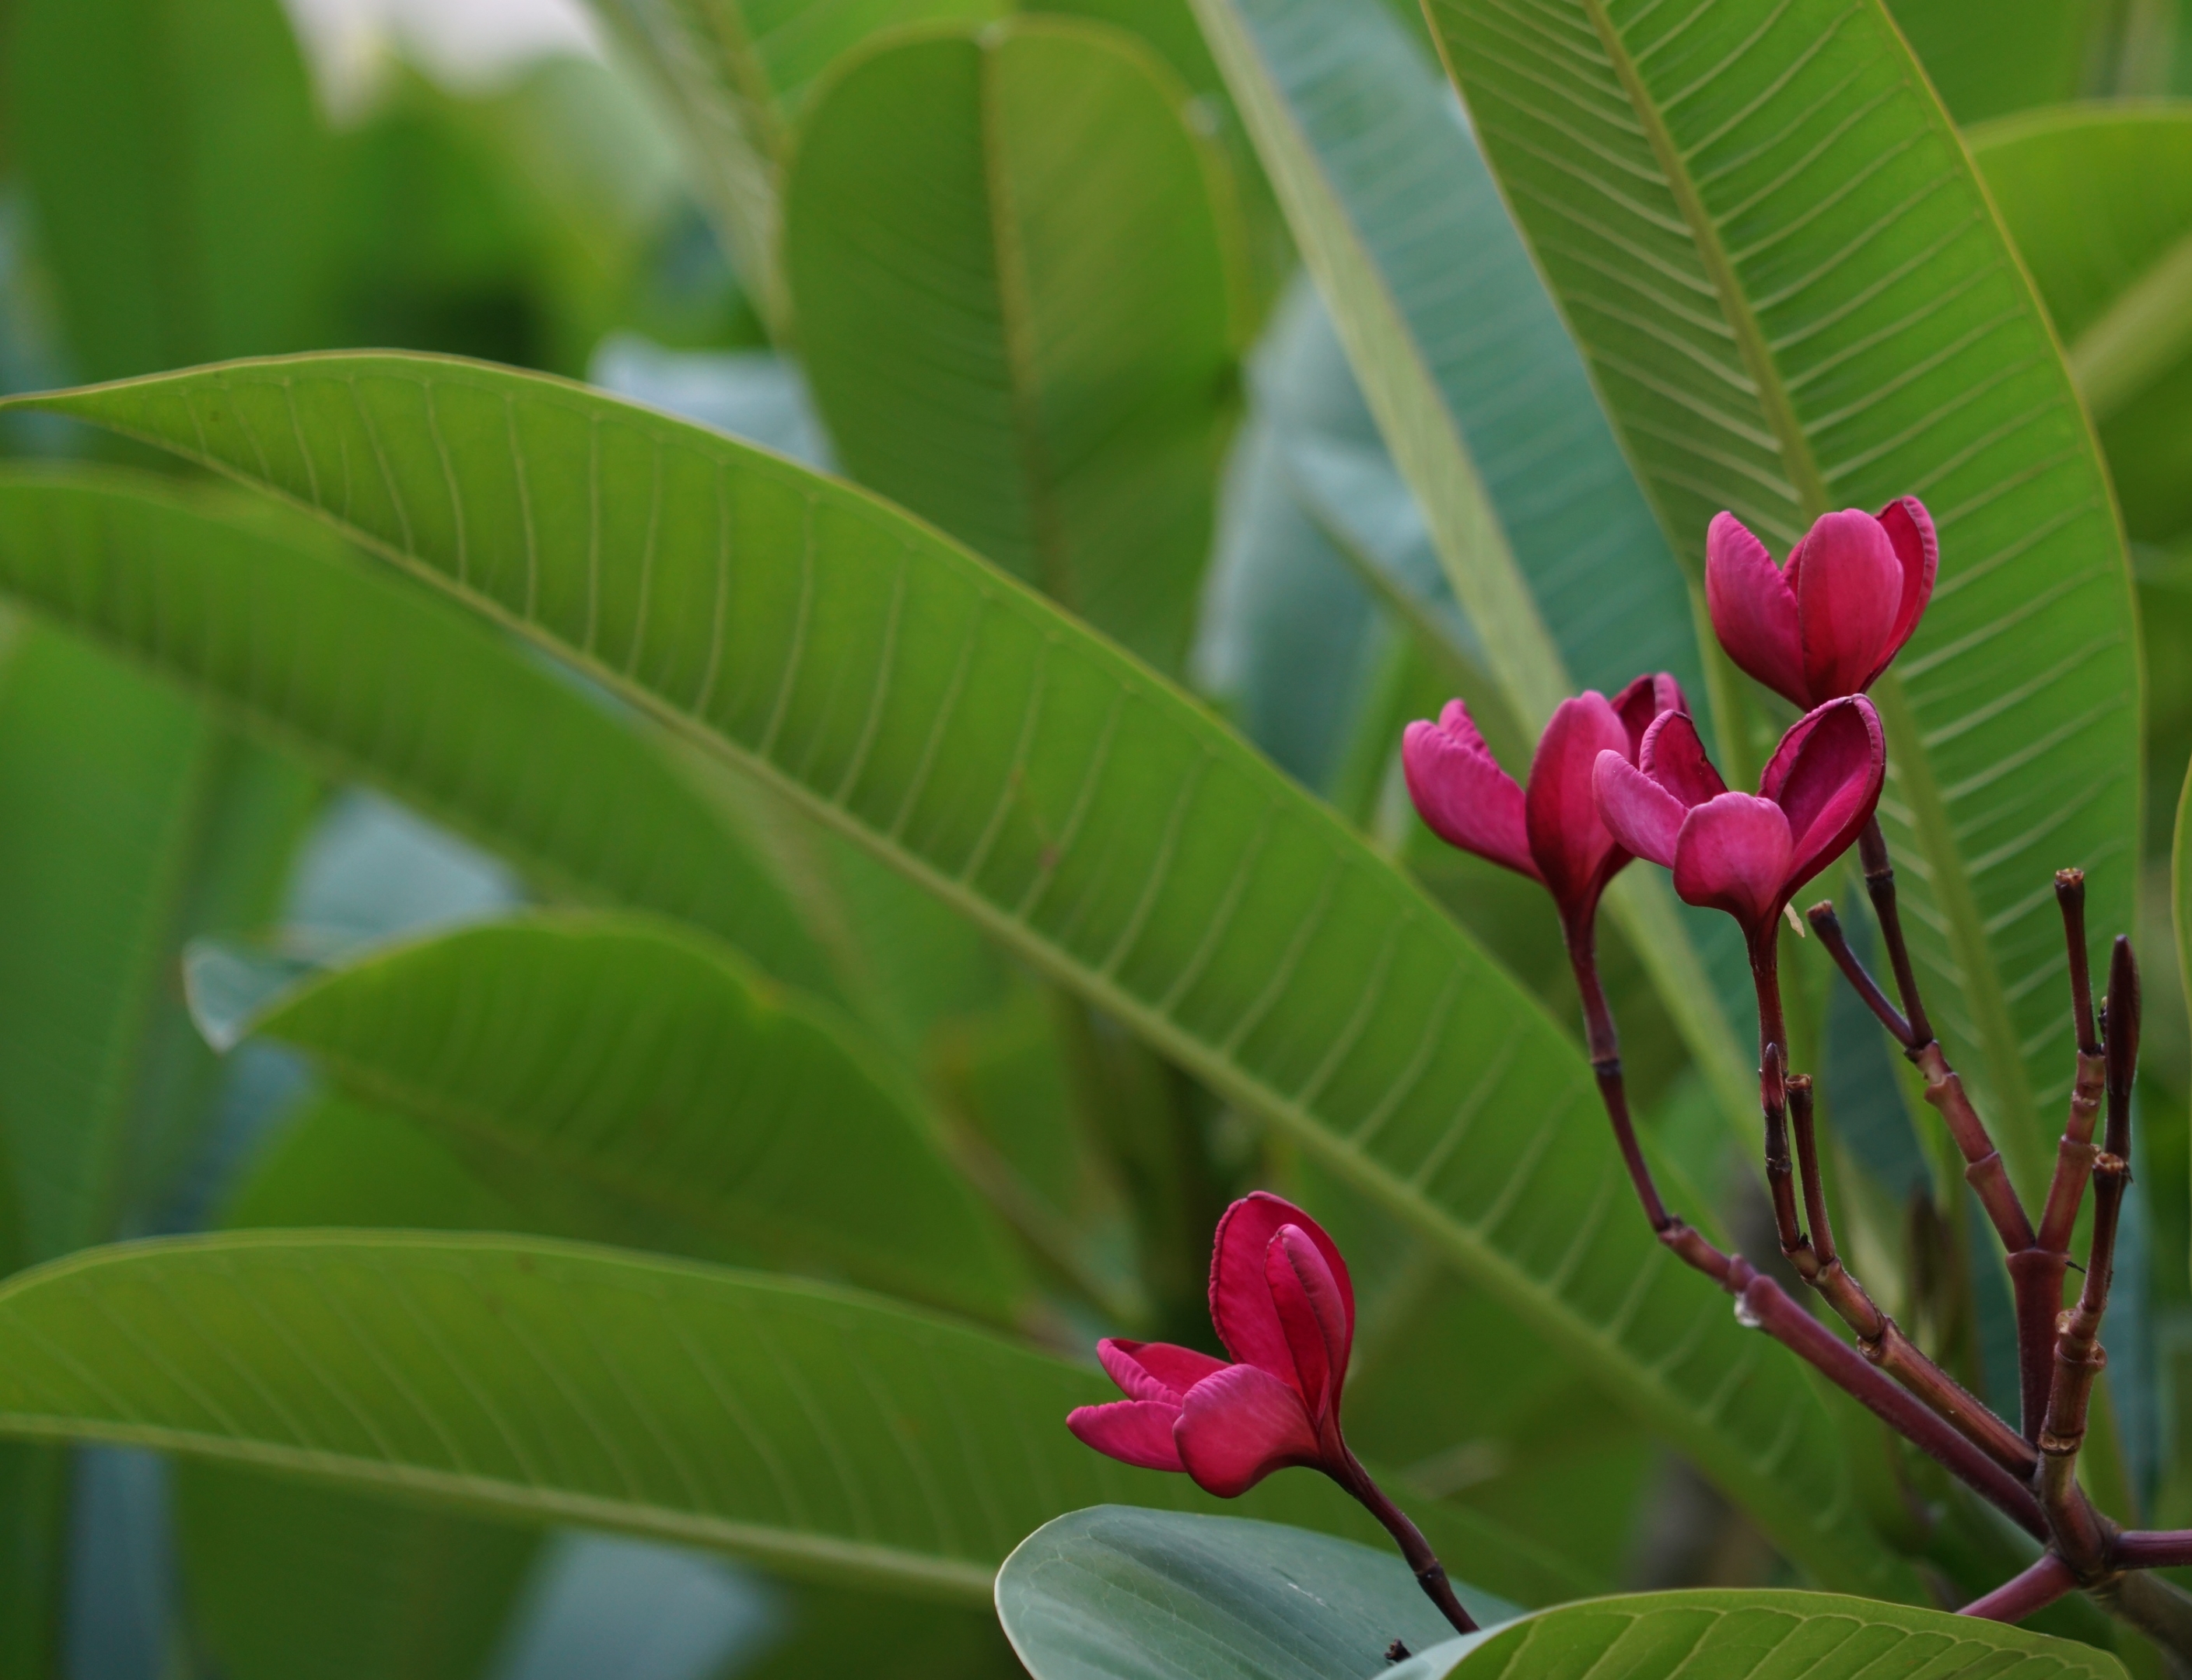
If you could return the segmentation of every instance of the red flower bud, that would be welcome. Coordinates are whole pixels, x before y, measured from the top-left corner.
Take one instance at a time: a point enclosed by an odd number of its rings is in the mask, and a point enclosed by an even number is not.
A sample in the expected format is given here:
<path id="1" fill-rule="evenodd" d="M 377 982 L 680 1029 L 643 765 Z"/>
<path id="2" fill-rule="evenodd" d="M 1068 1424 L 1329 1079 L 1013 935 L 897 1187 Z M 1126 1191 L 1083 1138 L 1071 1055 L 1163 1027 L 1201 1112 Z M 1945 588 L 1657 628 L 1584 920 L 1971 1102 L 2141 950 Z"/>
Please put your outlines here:
<path id="1" fill-rule="evenodd" d="M 1330 1238 L 1308 1215 L 1276 1196 L 1260 1191 L 1232 1204 L 1217 1227 L 1209 1289 L 1212 1319 L 1233 1364 L 1179 1347 L 1107 1339 L 1099 1344 L 1099 1358 L 1128 1399 L 1073 1410 L 1067 1426 L 1082 1443 L 1122 1461 L 1148 1468 L 1185 1471 L 1204 1489 L 1222 1497 L 1236 1497 L 1276 1469 L 1300 1464 L 1317 1467 L 1351 1485 L 1356 1475 L 1339 1429 L 1339 1405 L 1355 1328 L 1355 1301 L 1345 1262 Z"/>
<path id="2" fill-rule="evenodd" d="M 1864 691 L 1883 671 L 1912 635 L 1931 598 L 1938 561 L 1932 522 L 1918 499 L 1906 497 L 1890 504 L 1877 516 L 1854 510 L 1826 514 L 1790 553 L 1785 568 L 1777 568 L 1763 544 L 1729 512 L 1716 514 L 1707 531 L 1706 593 L 1715 633 L 1735 664 L 1804 709 Z"/>

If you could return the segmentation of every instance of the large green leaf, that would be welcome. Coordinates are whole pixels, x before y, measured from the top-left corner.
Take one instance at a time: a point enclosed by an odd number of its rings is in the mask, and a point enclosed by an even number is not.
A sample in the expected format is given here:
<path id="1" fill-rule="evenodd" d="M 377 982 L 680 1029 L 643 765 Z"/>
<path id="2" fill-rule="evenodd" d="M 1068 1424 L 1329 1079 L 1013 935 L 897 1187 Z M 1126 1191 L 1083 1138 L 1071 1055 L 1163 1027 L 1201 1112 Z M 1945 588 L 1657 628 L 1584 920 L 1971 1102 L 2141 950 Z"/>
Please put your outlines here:
<path id="1" fill-rule="evenodd" d="M 1892 0 L 1889 10 L 1950 113 L 1961 123 L 1971 123 L 2024 108 L 2055 105 L 2077 98 L 2085 88 L 2121 10 L 2098 0 L 2001 0 L 1982 9 L 1955 0 Z"/>
<path id="2" fill-rule="evenodd" d="M 295 350 L 323 339 L 328 151 L 302 59 L 278 0 L 17 0 L 5 55 L 14 141 L 77 366 L 100 378 L 239 354 Z"/>
<path id="3" fill-rule="evenodd" d="M 539 1550 L 539 1536 L 528 1529 L 198 1461 L 186 1461 L 175 1476 L 176 1520 L 193 1628 L 207 1651 L 232 1680 L 476 1680 L 493 1655 L 513 1603 Z"/>
<path id="4" fill-rule="evenodd" d="M 2192 103 L 2089 105 L 1992 123 L 1968 135 L 1975 160 L 2069 350 L 2069 362 L 2098 427 L 2131 535 L 2156 543 L 2192 536 Z"/>
<path id="5" fill-rule="evenodd" d="M 1004 11 L 1000 0 L 594 0 L 595 8 L 653 77 L 666 97 L 690 156 L 695 181 L 747 290 L 774 330 L 788 326 L 791 307 L 779 265 L 779 202 L 781 173 L 791 157 L 798 111 L 810 88 L 831 61 L 866 37 L 894 26 L 946 20 L 979 21 Z"/>
<path id="6" fill-rule="evenodd" d="M 848 1290 L 541 1239 L 392 1232 L 253 1233 L 155 1240 L 81 1253 L 0 1284 L 0 1435 L 127 1443 L 491 1515 L 607 1527 L 724 1548 L 822 1581 L 979 1603 L 1002 1558 L 1025 1533 L 1065 1511 L 1106 1500 L 1200 1511 L 1218 1506 L 1184 1477 L 1132 1469 L 1082 1447 L 1062 1426 L 1067 1410 L 1116 1393 L 1101 1375 L 961 1324 Z M 1304 1473 L 1276 1478 L 1246 1498 L 1244 1509 L 1373 1541 L 1382 1531 L 1330 1482 Z"/>
<path id="7" fill-rule="evenodd" d="M 1510 710 L 1533 737 L 1562 698 L 1586 686 L 1610 693 L 1644 669 L 1671 669 L 1707 714 L 1689 590 L 1607 426 L 1577 355 L 1445 88 L 1393 15 L 1338 0 L 1196 0 L 1197 9 L 1400 470 L 1413 489 L 1440 559 Z M 1738 942 L 1708 921 L 1686 921 L 1664 885 L 1638 870 L 1620 878 L 1609 904 L 1647 960 L 1666 1005 L 1732 1118 L 1755 1107 L 1743 1044 L 1746 977 Z M 1722 948 L 1709 964 L 1696 931 Z"/>
<path id="8" fill-rule="evenodd" d="M 785 265 L 798 305 L 802 364 L 841 457 L 854 477 L 928 518 L 1167 671 L 1184 659 L 1211 536 L 1218 470 L 1234 412 L 1232 294 L 1239 259 L 1218 154 L 1187 125 L 1187 92 L 1152 51 L 1122 31 L 1077 22 L 1025 18 L 973 31 L 892 37 L 836 71 L 814 100 L 785 189 Z"/>
<path id="9" fill-rule="evenodd" d="M 216 1068 L 184 1017 L 170 980 L 182 941 L 197 933 L 242 931 L 271 908 L 310 793 L 291 775 L 241 750 L 197 709 L 101 653 L 45 627 L 21 627 L 0 675 L 0 1142 L 4 1142 L 8 1266 L 18 1266 L 112 1237 L 127 1216 L 150 1216 L 163 1188 L 152 1165 L 173 1164 L 184 1148 L 176 1142 L 206 1118 Z"/>
<path id="10" fill-rule="evenodd" d="M 579 1204 L 600 1239 L 673 1252 L 817 1273 L 1002 1321 L 1013 1317 L 1026 1285 L 1005 1235 L 945 1153 L 936 1127 L 897 1073 L 859 1047 L 848 1026 L 802 999 L 781 994 L 726 953 L 665 927 L 591 916 L 547 916 L 466 929 L 372 954 L 271 999 L 251 1017 L 249 1031 L 307 1051 L 345 1087 L 446 1133 L 484 1179 L 522 1204 Z"/>
<path id="11" fill-rule="evenodd" d="M 1673 9 L 1633 0 L 1432 0 L 1432 22 L 1493 168 L 1562 309 L 1664 529 L 1695 575 L 1710 517 L 1731 509 L 1780 553 L 1826 510 L 1920 494 L 1939 524 L 1940 582 L 1919 635 L 1874 693 L 1888 730 L 1891 777 L 1881 814 L 1897 857 L 1929 1007 L 1957 1064 L 1995 1115 L 1997 1141 L 2027 1194 L 2037 1193 L 2056 1106 L 2072 1075 L 2069 1015 L 2052 978 L 2064 960 L 2049 880 L 2062 864 L 2087 868 L 2098 927 L 2130 925 L 2140 801 L 2138 647 L 2124 550 L 2100 458 L 2040 309 L 1948 119 L 1877 0 L 1739 0 Z"/>
<path id="12" fill-rule="evenodd" d="M 1536 1680 L 1605 1671 L 1641 1680 L 1754 1680 L 1773 1674 L 1863 1672 L 1871 1680 L 1916 1680 L 1922 1675 L 2015 1673 L 2027 1680 L 2122 1680 L 2124 1667 L 2106 1652 L 2000 1623 L 1862 1598 L 1781 1590 L 1707 1589 L 1596 1599 L 1520 1615 L 1493 1604 L 1476 1612 L 1484 1631 L 1458 1638 L 1430 1608 L 1406 1570 L 1343 1542 L 1251 1522 L 1110 1509 L 1073 1512 L 1031 1535 L 1009 1558 L 996 1586 L 1000 1616 L 1035 1680 L 1310 1680 L 1379 1672 L 1390 1638 L 1400 1637 L 1414 1658 L 1387 1671 L 1399 1680 Z"/>
<path id="13" fill-rule="evenodd" d="M 0 589 L 215 703 L 232 720 L 338 778 L 368 780 L 512 860 L 550 891 L 663 913 L 723 935 L 779 977 L 821 990 L 831 975 L 773 878 L 633 722 L 543 667 L 523 649 L 416 589 L 366 567 L 315 521 L 276 519 L 259 499 L 180 490 L 148 476 L 96 469 L 0 469 Z"/>
<path id="14" fill-rule="evenodd" d="M 881 501 L 726 438 L 545 379 L 425 356 L 333 356 L 233 365 L 37 400 L 168 446 L 309 504 L 483 613 L 517 627 L 869 849 L 1246 1108 L 1277 1123 L 1379 1202 L 1419 1227 L 1466 1277 L 1504 1300 L 1624 1405 L 1687 1451 L 1795 1558 L 1825 1580 L 1906 1593 L 1916 1584 L 1864 1528 L 1835 1427 L 1791 1358 L 1737 1325 L 1722 1296 L 1661 1250 L 1635 1208 L 1573 1042 L 1410 882 L 1189 698 L 1009 578 Z"/>
<path id="15" fill-rule="evenodd" d="M 1377 1672 L 1394 1640 L 1418 1652 L 1453 1638 L 1453 1630 L 1394 1552 L 1256 1521 L 1106 1506 L 1063 1515 L 1028 1537 L 1010 1556 L 996 1582 L 997 1612 L 1015 1650 L 1036 1680 L 1321 1680 Z M 1506 1621 L 1517 1609 L 1459 1580 L 1455 1591 L 1481 1624 Z"/>

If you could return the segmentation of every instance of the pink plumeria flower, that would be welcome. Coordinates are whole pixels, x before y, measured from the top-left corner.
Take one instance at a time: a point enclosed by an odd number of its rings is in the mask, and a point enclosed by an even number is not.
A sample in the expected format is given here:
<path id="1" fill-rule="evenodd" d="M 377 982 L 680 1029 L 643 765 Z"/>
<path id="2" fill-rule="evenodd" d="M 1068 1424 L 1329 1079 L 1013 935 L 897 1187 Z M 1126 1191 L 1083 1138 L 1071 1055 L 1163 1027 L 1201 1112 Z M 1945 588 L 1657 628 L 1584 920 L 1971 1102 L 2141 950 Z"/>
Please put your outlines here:
<path id="1" fill-rule="evenodd" d="M 1761 775 L 1758 795 L 1730 792 L 1708 759 L 1693 722 L 1685 713 L 1665 714 L 1647 730 L 1636 764 L 1616 750 L 1600 753 L 1593 783 L 1600 811 L 1618 843 L 1636 855 L 1671 868 L 1677 894 L 1690 903 L 1724 909 L 1742 924 L 1755 945 L 1772 935 L 1776 920 L 1795 893 L 1847 848 L 1873 815 L 1884 779 L 1885 752 L 1880 722 L 1869 702 L 1860 696 L 1835 699 L 1807 714 L 1784 736 Z"/>
<path id="2" fill-rule="evenodd" d="M 1718 513 L 1708 527 L 1706 599 L 1715 634 L 1733 663 L 1760 681 L 1806 709 L 1864 691 L 1884 671 L 1915 629 L 1932 594 L 1938 567 L 1938 544 L 1931 518 L 1915 497 L 1892 501 L 1876 515 L 1853 509 L 1820 516 L 1778 569 L 1764 544 L 1731 513 Z"/>
<path id="3" fill-rule="evenodd" d="M 1449 701 L 1436 722 L 1412 722 L 1403 735 L 1403 766 L 1413 800 L 1427 825 L 1448 843 L 1542 882 L 1554 896 L 1570 933 L 1588 925 L 1607 884 L 1630 860 L 1598 813 L 1591 782 L 1598 755 L 1610 750 L 1633 760 L 1653 719 L 1685 704 L 1675 679 L 1662 673 L 1636 678 L 1611 700 L 1594 690 L 1564 702 L 1554 711 L 1533 758 L 1527 793 L 1497 764 L 1462 700 Z"/>
<path id="4" fill-rule="evenodd" d="M 1275 1470 L 1291 1466 L 1313 1466 L 1351 1485 L 1356 1468 L 1340 1433 L 1339 1405 L 1355 1325 L 1355 1301 L 1345 1261 L 1329 1236 L 1307 1214 L 1276 1196 L 1259 1191 L 1231 1204 L 1217 1229 L 1209 1288 L 1212 1319 L 1231 1363 L 1173 1345 L 1106 1339 L 1097 1348 L 1105 1368 L 1128 1399 L 1073 1410 L 1067 1426 L 1082 1443 L 1128 1464 L 1186 1472 L 1204 1489 L 1220 1497 L 1236 1497 Z"/>

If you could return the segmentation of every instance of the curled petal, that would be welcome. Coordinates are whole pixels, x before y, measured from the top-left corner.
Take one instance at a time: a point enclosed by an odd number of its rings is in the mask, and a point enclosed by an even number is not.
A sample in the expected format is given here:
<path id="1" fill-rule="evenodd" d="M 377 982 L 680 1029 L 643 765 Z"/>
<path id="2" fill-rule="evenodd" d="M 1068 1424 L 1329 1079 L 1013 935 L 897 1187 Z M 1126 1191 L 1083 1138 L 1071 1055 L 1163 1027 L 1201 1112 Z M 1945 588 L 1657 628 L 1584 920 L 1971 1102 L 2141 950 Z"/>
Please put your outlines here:
<path id="1" fill-rule="evenodd" d="M 1770 924 L 1784 903 L 1793 850 L 1789 824 L 1779 806 L 1767 800 L 1738 793 L 1727 793 L 1689 812 L 1681 829 L 1673 868 L 1675 891 L 1687 903 L 1727 911 L 1753 935 Z"/>
<path id="2" fill-rule="evenodd" d="M 1639 756 L 1639 768 L 1687 807 L 1701 805 L 1728 790 L 1723 780 L 1710 762 L 1692 720 L 1685 712 L 1663 714 L 1647 731 Z"/>
<path id="3" fill-rule="evenodd" d="M 1338 1404 L 1351 1349 L 1352 1324 L 1330 1269 L 1311 1239 L 1296 1226 L 1284 1226 L 1276 1233 L 1266 1252 L 1266 1280 L 1294 1362 L 1296 1388 L 1302 1395 L 1313 1418 L 1321 1421 Z"/>
<path id="4" fill-rule="evenodd" d="M 1203 1381 L 1188 1392 L 1173 1433 L 1179 1462 L 1198 1485 L 1218 1497 L 1236 1497 L 1272 1472 L 1288 1466 L 1321 1464 L 1323 1456 L 1318 1436 L 1300 1395 L 1288 1384 L 1253 1364 L 1235 1364 Z"/>
<path id="5" fill-rule="evenodd" d="M 1306 1235 L 1323 1259 L 1335 1283 L 1350 1338 L 1355 1311 L 1351 1279 L 1337 1245 L 1308 1214 L 1274 1194 L 1259 1191 L 1233 1203 L 1221 1218 L 1216 1232 L 1208 1293 L 1212 1320 L 1220 1340 L 1236 1361 L 1258 1367 L 1289 1385 L 1296 1376 L 1292 1348 L 1273 1300 L 1265 1266 L 1270 1245 L 1282 1227 L 1293 1225 Z"/>
<path id="6" fill-rule="evenodd" d="M 1644 733 L 1657 717 L 1668 711 L 1687 711 L 1687 703 L 1676 680 L 1670 674 L 1662 672 L 1641 675 L 1624 686 L 1610 702 L 1628 734 L 1630 761 L 1637 761 Z"/>
<path id="7" fill-rule="evenodd" d="M 1885 742 L 1876 713 L 1864 697 L 1855 695 L 1826 703 L 1801 718 L 1785 735 L 1761 777 L 1761 793 L 1782 807 L 1791 834 L 1792 855 L 1784 894 L 1795 892 L 1848 847 L 1873 814 L 1884 782 Z"/>
<path id="8" fill-rule="evenodd" d="M 1413 801 L 1425 823 L 1447 843 L 1535 879 L 1538 872 L 1530 853 L 1521 789 L 1497 764 L 1460 699 L 1449 701 L 1436 723 L 1413 721 L 1403 733 L 1403 768 Z"/>
<path id="9" fill-rule="evenodd" d="M 1806 690 L 1813 702 L 1857 693 L 1886 663 L 1905 588 L 1903 567 L 1880 520 L 1859 509 L 1822 515 L 1790 561 L 1786 580 L 1795 592 Z"/>
<path id="10" fill-rule="evenodd" d="M 1709 612 L 1717 637 L 1732 661 L 1746 673 L 1801 706 L 1808 703 L 1799 634 L 1797 601 L 1789 579 L 1774 565 L 1764 544 L 1730 513 L 1718 513 L 1709 525 L 1706 549 L 1706 591 Z"/>
<path id="11" fill-rule="evenodd" d="M 1592 785 L 1595 760 L 1601 751 L 1629 752 L 1629 736 L 1618 714 L 1599 692 L 1588 692 L 1556 707 L 1540 740 L 1532 766 L 1525 800 L 1527 840 L 1538 874 L 1566 914 L 1574 916 L 1588 914 L 1613 873 L 1626 858 L 1616 858 L 1617 844 L 1599 815 Z"/>
<path id="12" fill-rule="evenodd" d="M 1175 1440 L 1175 1427 L 1183 1413 L 1180 1404 L 1127 1400 L 1075 1409 L 1065 1420 L 1069 1429 L 1083 1444 L 1116 1460 L 1141 1468 L 1179 1472 L 1185 1467 Z"/>
<path id="13" fill-rule="evenodd" d="M 1618 844 L 1630 853 L 1671 868 L 1686 811 L 1681 802 L 1633 766 L 1618 751 L 1601 752 L 1594 770 L 1594 793 L 1602 819 Z"/>
<path id="14" fill-rule="evenodd" d="M 1189 1387 L 1224 1366 L 1224 1362 L 1196 1351 L 1172 1345 L 1105 1338 L 1098 1342 L 1098 1359 L 1115 1382 L 1131 1399 L 1167 1402 L 1176 1405 Z"/>
<path id="15" fill-rule="evenodd" d="M 1938 545 L 1932 521 L 1923 504 L 1915 497 L 1904 497 L 1883 508 L 1878 516 L 1902 570 L 1902 589 L 1898 612 L 1887 647 L 1866 683 L 1877 677 L 1910 638 L 1930 601 L 1938 572 Z"/>

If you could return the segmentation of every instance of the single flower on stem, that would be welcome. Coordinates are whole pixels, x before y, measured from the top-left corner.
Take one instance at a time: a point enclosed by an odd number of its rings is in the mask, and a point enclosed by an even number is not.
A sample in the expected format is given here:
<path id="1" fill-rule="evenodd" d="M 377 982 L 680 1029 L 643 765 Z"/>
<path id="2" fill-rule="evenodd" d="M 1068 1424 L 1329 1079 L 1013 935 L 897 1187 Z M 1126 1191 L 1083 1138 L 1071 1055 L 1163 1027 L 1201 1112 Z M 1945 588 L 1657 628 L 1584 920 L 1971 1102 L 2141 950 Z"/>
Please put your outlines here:
<path id="1" fill-rule="evenodd" d="M 1707 532 L 1706 593 L 1715 633 L 1732 661 L 1746 673 L 1803 709 L 1862 692 L 1884 671 L 1915 630 L 1931 598 L 1938 568 L 1938 546 L 1932 521 L 1918 498 L 1906 496 L 1889 504 L 1877 515 L 1852 509 L 1823 515 L 1778 568 L 1764 544 L 1730 512 L 1716 514 Z"/>
<path id="2" fill-rule="evenodd" d="M 1458 1631 L 1476 1629 L 1421 1532 L 1378 1488 L 1350 1450 L 1341 1432 L 1340 1404 L 1355 1328 L 1355 1300 L 1344 1258 L 1327 1233 L 1302 1210 L 1276 1195 L 1259 1191 L 1231 1204 L 1216 1227 L 1209 1290 L 1212 1321 L 1232 1362 L 1176 1346 L 1106 1339 L 1098 1344 L 1099 1358 L 1127 1399 L 1074 1409 L 1066 1425 L 1084 1444 L 1133 1466 L 1186 1473 L 1209 1494 L 1236 1498 L 1278 1468 L 1300 1466 L 1321 1470 L 1356 1498 L 1393 1534 L 1423 1589 Z"/>
<path id="3" fill-rule="evenodd" d="M 1436 722 L 1412 722 L 1403 735 L 1403 766 L 1412 799 L 1427 825 L 1448 843 L 1542 882 L 1558 904 L 1564 931 L 1572 942 L 1589 927 L 1606 886 L 1630 859 L 1600 820 L 1592 789 L 1593 767 L 1601 751 L 1615 751 L 1633 761 L 1653 720 L 1685 704 L 1675 678 L 1662 672 L 1637 677 L 1610 700 L 1594 690 L 1563 702 L 1553 712 L 1533 755 L 1526 790 L 1498 766 L 1461 700 L 1450 700 Z"/>
<path id="4" fill-rule="evenodd" d="M 1756 963 L 1770 960 L 1777 921 L 1795 892 L 1845 851 L 1874 814 L 1884 780 L 1885 745 L 1877 715 L 1862 696 L 1830 701 L 1804 715 L 1784 736 L 1762 772 L 1757 795 L 1731 792 L 1709 760 L 1692 720 L 1684 713 L 1666 713 L 1651 726 L 1635 763 L 1616 751 L 1599 755 L 1593 784 L 1604 823 L 1623 847 L 1671 869 L 1677 894 L 1690 903 L 1726 910 L 1744 927 Z"/>

